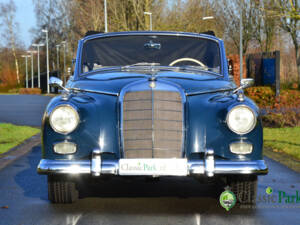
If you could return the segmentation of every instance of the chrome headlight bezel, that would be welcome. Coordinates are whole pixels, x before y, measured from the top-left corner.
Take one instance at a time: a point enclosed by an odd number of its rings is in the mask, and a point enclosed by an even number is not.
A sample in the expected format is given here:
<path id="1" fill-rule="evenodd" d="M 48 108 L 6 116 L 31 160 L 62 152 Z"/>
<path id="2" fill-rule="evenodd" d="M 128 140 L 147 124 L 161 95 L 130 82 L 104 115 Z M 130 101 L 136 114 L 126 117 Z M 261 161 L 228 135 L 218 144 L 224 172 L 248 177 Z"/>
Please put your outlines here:
<path id="1" fill-rule="evenodd" d="M 79 120 L 79 116 L 78 112 L 76 108 L 69 104 L 63 104 L 55 107 L 52 111 L 49 117 L 49 122 L 51 127 L 55 132 L 66 135 L 74 131 L 78 126 L 80 121 Z M 58 127 L 53 120 L 53 116 L 55 112 L 61 108 L 66 108 L 70 109 L 73 114 L 75 119 L 75 123 L 71 129 L 67 130 L 62 130 L 58 128 Z"/>
<path id="2" fill-rule="evenodd" d="M 233 107 L 228 111 L 226 118 L 226 123 L 229 129 L 233 132 L 237 134 L 242 135 L 250 133 L 255 127 L 257 123 L 257 115 L 254 111 L 253 109 L 246 105 L 237 105 Z M 241 131 L 242 130 L 239 130 L 235 129 L 229 121 L 230 121 L 230 117 L 234 111 L 235 110 L 239 108 L 243 108 L 249 110 L 253 116 L 253 120 L 251 124 L 248 128 Z"/>

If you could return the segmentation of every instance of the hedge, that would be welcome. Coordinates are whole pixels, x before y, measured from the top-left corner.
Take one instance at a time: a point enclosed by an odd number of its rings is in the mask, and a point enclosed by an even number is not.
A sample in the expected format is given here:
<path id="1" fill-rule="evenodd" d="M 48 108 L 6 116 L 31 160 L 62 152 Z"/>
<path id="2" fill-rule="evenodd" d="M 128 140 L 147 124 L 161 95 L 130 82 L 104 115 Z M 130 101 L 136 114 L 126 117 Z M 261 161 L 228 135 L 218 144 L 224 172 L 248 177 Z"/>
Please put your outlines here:
<path id="1" fill-rule="evenodd" d="M 19 90 L 19 94 L 41 94 L 41 89 L 37 88 L 20 88 Z"/>

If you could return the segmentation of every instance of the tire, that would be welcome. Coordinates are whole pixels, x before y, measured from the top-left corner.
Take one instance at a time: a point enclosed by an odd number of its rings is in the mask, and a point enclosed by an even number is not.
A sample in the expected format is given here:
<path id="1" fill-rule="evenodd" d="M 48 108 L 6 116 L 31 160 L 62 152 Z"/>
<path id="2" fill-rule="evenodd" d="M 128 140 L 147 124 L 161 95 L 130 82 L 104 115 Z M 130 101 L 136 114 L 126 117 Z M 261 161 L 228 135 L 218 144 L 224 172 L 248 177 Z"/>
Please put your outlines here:
<path id="1" fill-rule="evenodd" d="M 79 194 L 78 190 L 76 188 L 76 183 L 73 181 L 68 180 L 67 177 L 49 176 L 48 177 L 48 199 L 53 203 L 73 203 L 77 201 Z"/>
<path id="2" fill-rule="evenodd" d="M 255 204 L 256 202 L 257 188 L 257 176 L 252 176 L 248 177 L 244 177 L 234 178 L 229 179 L 229 185 L 232 192 L 236 195 L 236 199 L 238 203 L 243 204 Z"/>

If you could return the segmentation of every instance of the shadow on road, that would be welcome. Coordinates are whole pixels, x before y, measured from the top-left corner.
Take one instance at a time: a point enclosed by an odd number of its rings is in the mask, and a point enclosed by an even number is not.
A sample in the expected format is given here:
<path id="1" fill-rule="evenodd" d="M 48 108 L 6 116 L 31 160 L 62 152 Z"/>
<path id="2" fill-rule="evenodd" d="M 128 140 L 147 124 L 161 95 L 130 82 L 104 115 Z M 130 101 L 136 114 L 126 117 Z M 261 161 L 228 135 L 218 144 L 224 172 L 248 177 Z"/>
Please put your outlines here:
<path id="1" fill-rule="evenodd" d="M 41 155 L 41 148 L 40 146 L 36 146 L 32 148 L 31 153 L 25 156 L 26 161 L 28 162 L 29 168 L 22 170 L 18 173 L 16 174 L 15 178 L 15 182 L 23 189 L 25 198 L 26 197 L 35 198 L 38 198 L 44 200 L 48 200 L 47 192 L 47 177 L 45 176 L 40 176 L 36 173 L 36 169 L 40 159 Z M 18 166 L 18 164 L 14 164 L 13 166 Z"/>

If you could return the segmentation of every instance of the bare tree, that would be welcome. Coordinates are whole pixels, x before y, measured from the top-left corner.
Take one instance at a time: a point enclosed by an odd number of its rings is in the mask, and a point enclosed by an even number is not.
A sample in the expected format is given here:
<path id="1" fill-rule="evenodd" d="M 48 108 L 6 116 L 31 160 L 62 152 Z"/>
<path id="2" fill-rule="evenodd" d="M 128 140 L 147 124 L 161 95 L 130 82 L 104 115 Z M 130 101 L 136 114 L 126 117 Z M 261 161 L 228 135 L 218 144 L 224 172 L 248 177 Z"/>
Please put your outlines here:
<path id="1" fill-rule="evenodd" d="M 276 6 L 277 14 L 280 19 L 280 27 L 289 34 L 292 40 L 295 50 L 297 68 L 298 76 L 298 81 L 300 84 L 300 51 L 299 47 L 300 39 L 300 0 L 272 0 L 275 1 Z"/>
<path id="2" fill-rule="evenodd" d="M 100 31 L 104 31 L 104 11 L 103 0 L 102 2 L 98 0 L 88 0 L 84 1 L 80 0 L 75 0 L 71 3 L 73 3 L 73 12 L 72 19 L 74 23 L 75 31 L 78 34 L 82 36 L 83 35 L 89 30 Z"/>
<path id="3" fill-rule="evenodd" d="M 50 69 L 56 69 L 56 45 L 61 43 L 63 41 L 68 41 L 69 36 L 70 32 L 70 14 L 71 0 L 63 0 L 65 1 L 57 0 L 33 0 L 37 21 L 37 27 L 34 31 L 35 35 L 34 42 L 45 42 L 45 34 L 41 32 L 43 28 L 48 30 L 49 42 L 49 49 Z M 67 42 L 67 43 L 69 47 L 69 42 Z M 41 69 L 46 69 L 45 67 Z"/>
<path id="4" fill-rule="evenodd" d="M 276 16 L 274 12 L 275 5 L 273 0 L 261 0 L 255 2 L 255 6 L 256 10 L 254 11 L 255 15 L 253 22 L 254 27 L 253 32 L 254 39 L 258 41 L 261 50 L 267 52 L 269 52 L 271 49 L 275 35 L 278 23 L 277 24 Z"/>
<path id="5" fill-rule="evenodd" d="M 225 39 L 228 38 L 232 41 L 236 48 L 238 53 L 240 48 L 239 43 L 240 39 L 239 38 L 239 28 L 241 12 L 242 12 L 243 36 L 243 48 L 242 50 L 244 54 L 247 52 L 248 46 L 250 42 L 253 38 L 254 29 L 253 22 L 255 19 L 255 1 L 247 0 L 234 0 L 230 1 L 226 0 L 222 0 L 213 2 L 213 7 L 215 11 L 216 16 L 218 19 L 217 23 L 224 29 L 225 35 Z"/>
<path id="6" fill-rule="evenodd" d="M 3 26 L 5 30 L 3 33 L 4 38 L 7 39 L 8 44 L 11 46 L 12 53 L 14 57 L 16 71 L 17 81 L 19 85 L 20 83 L 19 69 L 19 65 L 16 51 L 17 45 L 16 34 L 18 26 L 18 25 L 15 21 L 16 6 L 13 0 L 11 0 L 7 3 L 0 3 L 0 16 L 2 20 L 2 26 Z"/>

